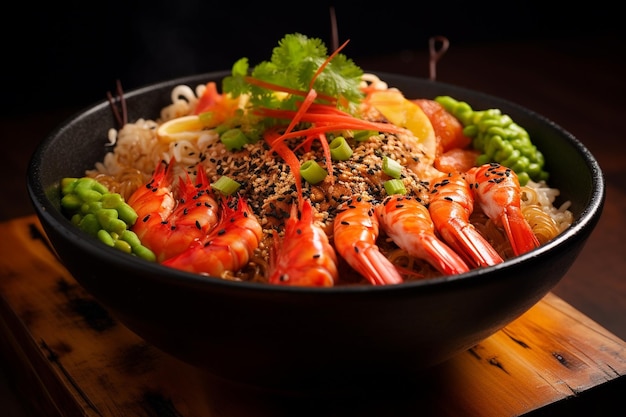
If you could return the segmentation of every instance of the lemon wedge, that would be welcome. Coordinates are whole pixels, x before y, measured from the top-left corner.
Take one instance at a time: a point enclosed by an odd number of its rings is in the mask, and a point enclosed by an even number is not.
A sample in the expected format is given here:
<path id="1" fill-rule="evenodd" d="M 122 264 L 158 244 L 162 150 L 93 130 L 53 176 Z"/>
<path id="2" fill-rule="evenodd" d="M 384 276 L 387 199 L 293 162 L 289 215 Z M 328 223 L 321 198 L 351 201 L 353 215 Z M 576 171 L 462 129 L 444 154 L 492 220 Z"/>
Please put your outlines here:
<path id="1" fill-rule="evenodd" d="M 189 115 L 172 119 L 160 125 L 157 130 L 157 135 L 160 141 L 169 142 L 183 140 L 195 140 L 203 133 L 204 125 L 197 115 Z"/>
<path id="2" fill-rule="evenodd" d="M 437 144 L 435 132 L 430 120 L 419 105 L 405 98 L 401 92 L 397 90 L 380 90 L 372 93 L 369 98 L 370 104 L 380 112 L 387 120 L 396 125 L 407 129 L 413 133 L 423 147 L 426 155 L 431 161 L 435 159 Z"/>

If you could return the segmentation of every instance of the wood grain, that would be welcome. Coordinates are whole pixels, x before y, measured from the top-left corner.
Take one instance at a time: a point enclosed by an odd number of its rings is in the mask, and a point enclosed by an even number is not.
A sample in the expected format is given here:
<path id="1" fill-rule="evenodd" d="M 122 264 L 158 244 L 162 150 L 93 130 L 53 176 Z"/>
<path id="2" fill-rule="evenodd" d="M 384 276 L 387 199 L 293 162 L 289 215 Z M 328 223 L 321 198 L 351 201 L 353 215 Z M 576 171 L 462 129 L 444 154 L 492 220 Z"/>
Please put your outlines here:
<path id="1" fill-rule="evenodd" d="M 0 261 L 0 349 L 13 358 L 13 366 L 21 371 L 20 387 L 32 400 L 31 406 L 41 416 L 215 416 L 315 415 L 360 415 L 517 416 L 581 395 L 594 388 L 623 377 L 626 373 L 626 343 L 553 294 L 549 294 L 520 318 L 466 352 L 416 378 L 415 383 L 391 392 L 384 389 L 385 381 L 368 392 L 347 397 L 321 398 L 314 395 L 289 396 L 257 390 L 218 380 L 160 351 L 124 327 L 81 287 L 57 260 L 34 215 L 0 223 L 0 250 L 3 255 Z"/>

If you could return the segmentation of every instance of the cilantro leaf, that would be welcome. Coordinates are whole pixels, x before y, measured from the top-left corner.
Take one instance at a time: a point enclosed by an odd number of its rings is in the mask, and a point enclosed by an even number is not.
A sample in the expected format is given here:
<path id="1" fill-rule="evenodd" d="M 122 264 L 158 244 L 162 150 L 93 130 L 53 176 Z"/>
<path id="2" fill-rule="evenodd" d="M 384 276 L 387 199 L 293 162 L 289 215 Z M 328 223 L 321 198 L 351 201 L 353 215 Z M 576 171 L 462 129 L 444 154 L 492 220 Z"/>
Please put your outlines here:
<path id="1" fill-rule="evenodd" d="M 329 57 L 327 48 L 320 39 L 308 37 L 298 33 L 288 34 L 279 41 L 278 46 L 273 49 L 270 60 L 259 63 L 250 70 L 247 58 L 242 58 L 233 65 L 232 74 L 223 80 L 223 91 L 237 97 L 242 94 L 249 94 L 249 105 L 253 107 L 264 107 L 280 109 L 295 109 L 299 97 L 279 95 L 274 90 L 249 83 L 245 80 L 248 74 L 258 80 L 290 89 L 307 92 L 315 76 L 313 87 L 319 95 L 331 96 L 337 99 L 338 106 L 344 106 L 347 111 L 354 112 L 364 95 L 359 87 L 363 70 L 341 53 L 336 54 L 316 78 L 316 73 Z"/>

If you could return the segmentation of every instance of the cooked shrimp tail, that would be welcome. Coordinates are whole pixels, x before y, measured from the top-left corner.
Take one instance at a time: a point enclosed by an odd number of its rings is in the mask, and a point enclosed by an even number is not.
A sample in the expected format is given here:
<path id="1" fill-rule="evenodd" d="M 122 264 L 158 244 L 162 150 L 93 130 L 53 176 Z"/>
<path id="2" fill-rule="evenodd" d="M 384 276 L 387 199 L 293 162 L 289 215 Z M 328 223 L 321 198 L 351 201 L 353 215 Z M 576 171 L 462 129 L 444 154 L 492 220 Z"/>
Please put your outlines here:
<path id="1" fill-rule="evenodd" d="M 524 217 L 521 208 L 521 193 L 519 181 L 514 171 L 497 163 L 491 163 L 470 169 L 466 175 L 473 190 L 475 198 L 485 214 L 498 226 L 503 228 L 516 256 L 523 254 L 539 246 L 539 242 L 532 229 Z"/>
<path id="2" fill-rule="evenodd" d="M 190 272 L 218 277 L 223 277 L 228 272 L 235 272 L 246 266 L 259 245 L 262 235 L 262 228 L 243 197 L 232 197 L 222 201 L 219 222 L 208 236 L 204 239 L 196 239 L 187 250 L 176 256 L 166 260 L 161 264 L 174 268 Z M 236 199 L 236 208 L 231 207 Z"/>
<path id="3" fill-rule="evenodd" d="M 494 265 L 503 262 L 502 258 L 489 242 L 484 238 L 470 222 L 470 217 L 474 208 L 473 198 L 470 187 L 463 174 L 450 174 L 435 181 L 432 185 L 428 209 L 436 229 L 444 241 L 462 257 L 471 267 L 481 267 Z"/>
<path id="4" fill-rule="evenodd" d="M 175 161 L 172 159 L 169 164 L 163 162 L 157 166 L 151 180 L 144 186 L 136 190 L 129 199 L 128 204 L 137 212 L 138 218 L 131 230 L 137 234 L 143 244 L 154 252 L 160 262 L 184 251 L 194 240 L 204 238 L 216 224 L 218 220 L 218 204 L 214 198 L 204 170 L 199 170 L 194 183 L 187 172 L 184 178 L 180 176 L 177 186 L 174 182 L 173 165 Z"/>
<path id="5" fill-rule="evenodd" d="M 436 236 L 433 222 L 427 208 L 419 201 L 410 197 L 390 196 L 385 199 L 382 204 L 378 206 L 378 213 L 384 231 L 396 244 L 410 255 L 424 260 L 442 273 L 448 275 L 464 273 L 469 271 L 469 267 L 457 253 Z"/>
<path id="6" fill-rule="evenodd" d="M 379 221 L 375 215 L 373 205 L 361 199 L 354 198 L 342 204 L 334 221 L 334 245 L 341 257 L 354 269 L 374 285 L 397 284 L 403 282 L 403 278 L 391 261 L 382 254 L 375 242 L 379 234 Z"/>
<path id="7" fill-rule="evenodd" d="M 336 253 L 323 229 L 315 224 L 313 209 L 308 200 L 302 200 L 302 212 L 298 219 L 298 205 L 293 203 L 290 216 L 285 223 L 285 230 L 282 239 L 275 237 L 273 250 L 270 259 L 268 282 L 271 284 L 297 286 L 333 286 L 338 277 L 337 260 Z"/>
<path id="8" fill-rule="evenodd" d="M 448 245 L 453 249 L 472 267 L 482 267 L 491 266 L 503 262 L 502 258 L 492 245 L 470 224 L 464 222 L 459 219 L 450 219 L 444 227 L 448 230 L 448 233 L 443 233 L 440 229 L 440 233 Z"/>
<path id="9" fill-rule="evenodd" d="M 529 225 L 524 218 L 521 208 L 517 207 L 507 207 L 502 216 L 502 222 L 503 226 L 511 244 L 513 251 L 516 255 L 520 255 L 529 251 L 539 246 L 538 240 Z"/>
<path id="10" fill-rule="evenodd" d="M 470 270 L 461 257 L 453 250 L 434 235 L 428 234 L 424 234 L 419 237 L 419 250 L 412 253 L 413 255 L 424 259 L 442 273 L 448 275 L 464 273 Z"/>

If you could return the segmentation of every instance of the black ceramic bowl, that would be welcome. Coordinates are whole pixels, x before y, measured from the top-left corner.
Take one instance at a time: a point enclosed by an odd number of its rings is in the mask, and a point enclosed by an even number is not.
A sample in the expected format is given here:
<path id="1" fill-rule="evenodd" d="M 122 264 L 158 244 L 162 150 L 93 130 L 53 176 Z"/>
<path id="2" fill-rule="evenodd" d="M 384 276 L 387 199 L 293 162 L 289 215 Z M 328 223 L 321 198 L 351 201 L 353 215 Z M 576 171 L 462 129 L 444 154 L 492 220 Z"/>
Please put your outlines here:
<path id="1" fill-rule="evenodd" d="M 534 142 L 544 154 L 551 185 L 561 190 L 560 201 L 571 200 L 575 223 L 554 240 L 526 254 L 491 267 L 456 276 L 387 286 L 352 286 L 329 288 L 282 287 L 201 277 L 161 266 L 113 250 L 75 228 L 59 211 L 59 182 L 62 177 L 80 176 L 104 156 L 107 130 L 116 123 L 106 100 L 69 119 L 43 141 L 32 157 L 27 178 L 30 197 L 46 232 L 64 265 L 89 292 L 126 326 L 163 351 L 222 378 L 271 389 L 305 390 L 323 386 L 333 389 L 387 376 L 396 380 L 416 374 L 467 349 L 501 329 L 533 306 L 557 284 L 573 263 L 599 219 L 605 194 L 602 172 L 593 156 L 575 137 L 547 119 L 524 108 L 497 98 L 447 84 L 389 74 L 379 74 L 383 80 L 403 91 L 408 98 L 449 95 L 469 103 L 475 109 L 499 108 L 529 132 Z M 178 79 L 126 93 L 130 122 L 139 117 L 157 117 L 160 109 L 170 101 L 170 92 L 174 85 L 187 84 L 193 87 L 210 79 L 220 80 L 227 72 L 219 72 Z"/>

